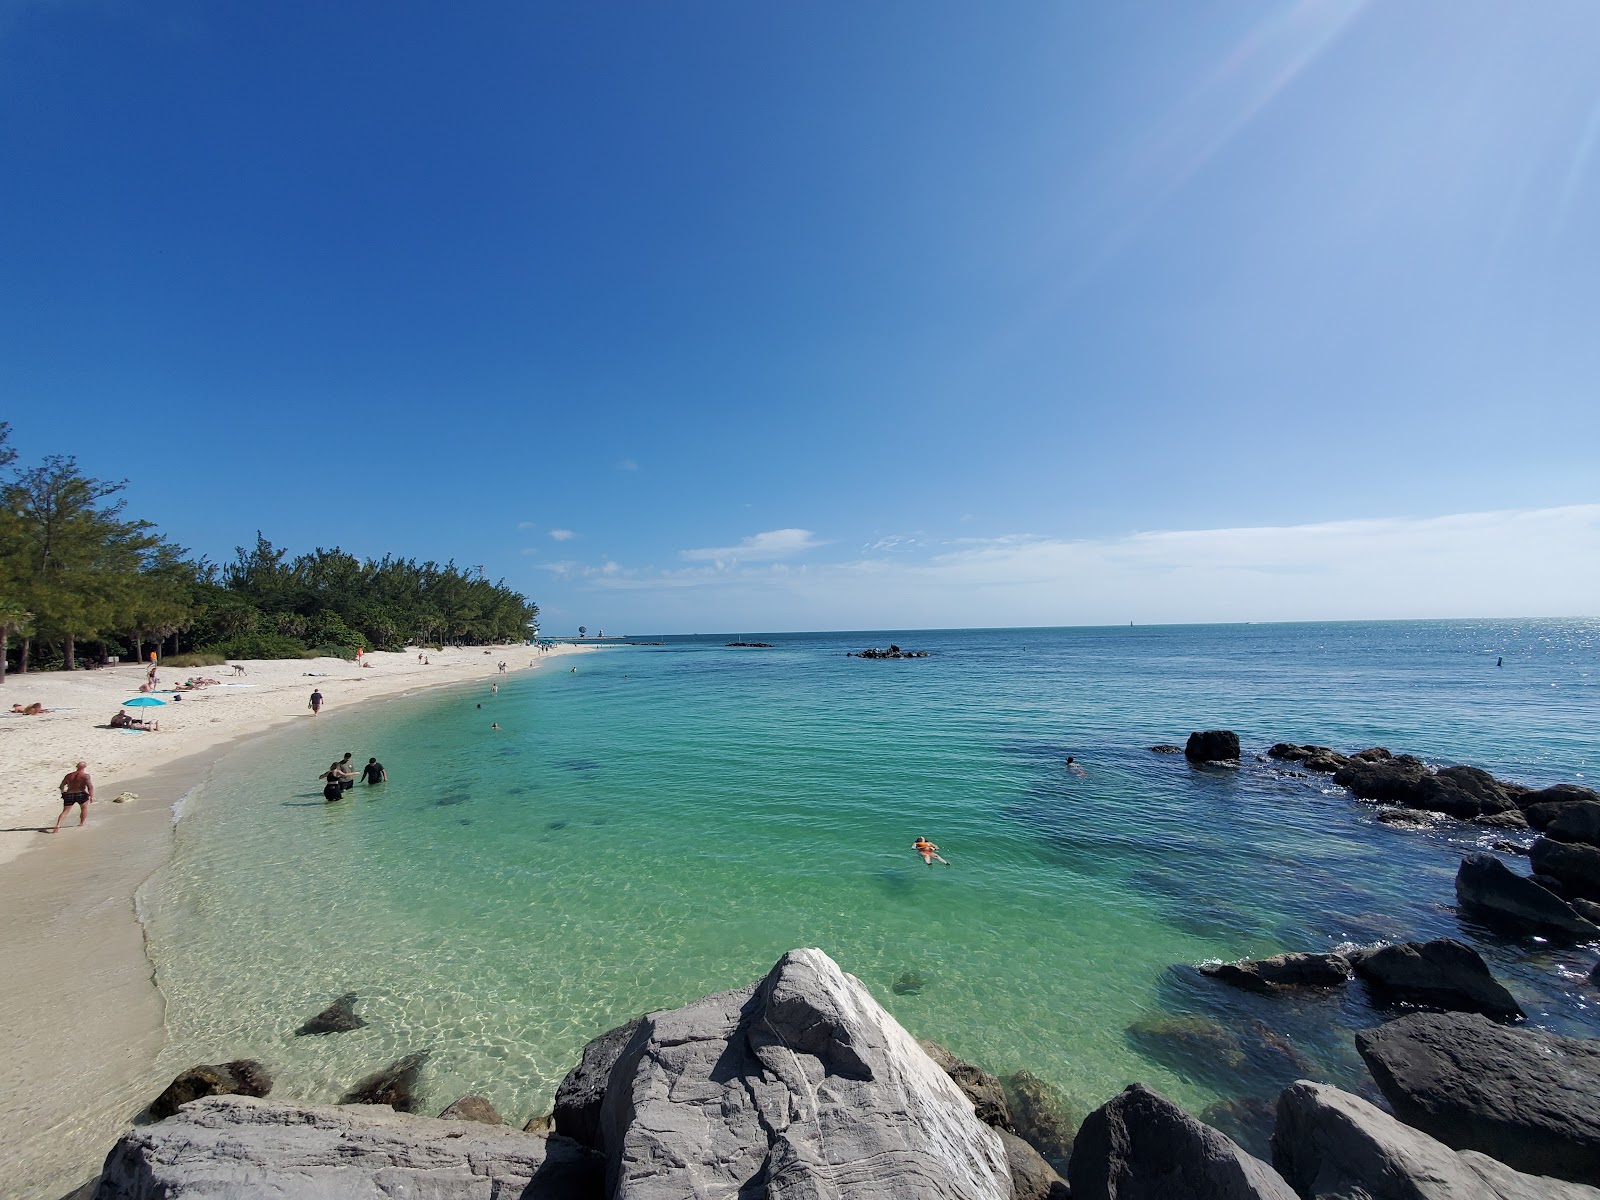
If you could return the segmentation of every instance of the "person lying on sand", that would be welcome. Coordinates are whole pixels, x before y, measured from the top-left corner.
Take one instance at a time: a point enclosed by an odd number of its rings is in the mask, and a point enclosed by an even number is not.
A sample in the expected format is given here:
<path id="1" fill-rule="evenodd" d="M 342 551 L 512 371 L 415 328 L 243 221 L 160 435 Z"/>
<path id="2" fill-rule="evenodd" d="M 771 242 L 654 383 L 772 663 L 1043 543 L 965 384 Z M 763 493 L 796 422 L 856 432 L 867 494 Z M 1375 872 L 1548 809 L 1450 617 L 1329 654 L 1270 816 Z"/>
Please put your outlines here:
<path id="1" fill-rule="evenodd" d="M 923 858 L 926 863 L 931 866 L 935 860 L 947 866 L 951 865 L 948 861 L 942 858 L 937 852 L 939 848 L 924 837 L 919 836 L 913 847 Z"/>
<path id="2" fill-rule="evenodd" d="M 12 704 L 11 713 L 22 715 L 40 715 L 54 711 L 44 708 L 40 702 L 33 702 L 24 707 L 19 704 Z"/>
<path id="3" fill-rule="evenodd" d="M 149 731 L 159 731 L 159 722 L 133 717 L 124 711 L 118 710 L 108 722 L 108 727 L 115 729 L 129 729 Z"/>

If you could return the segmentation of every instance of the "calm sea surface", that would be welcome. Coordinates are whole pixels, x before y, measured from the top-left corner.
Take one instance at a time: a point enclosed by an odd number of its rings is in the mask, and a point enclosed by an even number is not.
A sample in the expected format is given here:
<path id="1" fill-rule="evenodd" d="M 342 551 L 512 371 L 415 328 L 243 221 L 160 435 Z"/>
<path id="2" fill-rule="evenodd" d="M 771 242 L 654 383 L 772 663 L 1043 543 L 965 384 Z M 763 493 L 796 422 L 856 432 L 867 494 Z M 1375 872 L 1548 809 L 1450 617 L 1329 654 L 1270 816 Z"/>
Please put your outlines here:
<path id="1" fill-rule="evenodd" d="M 1193 1108 L 1266 1094 L 1305 1074 L 1357 1087 L 1364 1076 L 1349 1031 L 1378 1021 L 1357 987 L 1323 1000 L 1258 999 L 1209 982 L 1191 969 L 1201 961 L 1374 940 L 1458 936 L 1481 950 L 1538 1024 L 1569 1033 L 1600 1034 L 1596 995 L 1577 984 L 1596 952 L 1501 940 L 1456 915 L 1452 881 L 1460 855 L 1505 835 L 1451 822 L 1421 833 L 1382 826 L 1325 777 L 1301 778 L 1255 757 L 1277 740 L 1385 746 L 1535 784 L 1600 778 L 1600 620 L 1548 620 L 740 635 L 611 648 L 550 662 L 489 692 L 488 682 L 308 721 L 228 757 L 186 807 L 175 859 L 140 894 L 170 1027 L 167 1066 L 258 1056 L 276 1071 L 280 1096 L 323 1102 L 403 1052 L 428 1049 L 423 1110 L 478 1091 L 516 1121 L 544 1112 L 586 1040 L 632 1016 L 749 982 L 791 946 L 822 946 L 910 1029 L 1002 1074 L 1026 1067 L 1060 1089 L 1080 1114 L 1138 1078 Z M 1246 751 L 1241 770 L 1199 770 L 1147 747 L 1222 726 L 1238 731 Z M 386 763 L 391 782 L 325 806 L 314 776 L 345 749 Z M 299 1023 L 350 990 L 368 1027 L 345 1035 L 295 1038 Z M 863 662 L 844 651 L 896 642 L 930 658 Z M 925 833 L 954 865 L 926 867 L 909 847 Z M 773 649 L 725 649 L 733 638 L 774 642 Z"/>

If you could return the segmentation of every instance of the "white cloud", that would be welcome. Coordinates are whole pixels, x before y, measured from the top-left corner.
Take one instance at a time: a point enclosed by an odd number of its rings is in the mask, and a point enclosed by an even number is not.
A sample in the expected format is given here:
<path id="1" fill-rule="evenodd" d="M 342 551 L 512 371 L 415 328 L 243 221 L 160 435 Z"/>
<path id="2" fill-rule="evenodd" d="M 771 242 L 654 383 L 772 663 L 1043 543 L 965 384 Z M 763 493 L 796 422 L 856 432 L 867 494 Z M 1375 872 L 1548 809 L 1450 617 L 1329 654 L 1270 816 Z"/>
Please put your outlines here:
<path id="1" fill-rule="evenodd" d="M 624 458 L 615 465 L 617 470 L 630 472 L 639 470 L 638 462 L 631 458 Z"/>
<path id="2" fill-rule="evenodd" d="M 578 535 L 573 531 L 566 529 L 550 529 L 548 536 L 557 541 L 564 542 L 574 538 Z"/>
<path id="3" fill-rule="evenodd" d="M 679 557 L 688 561 L 712 561 L 720 564 L 770 561 L 792 557 L 828 543 L 817 540 L 810 530 L 790 528 L 764 532 L 745 538 L 738 546 L 681 550 Z"/>

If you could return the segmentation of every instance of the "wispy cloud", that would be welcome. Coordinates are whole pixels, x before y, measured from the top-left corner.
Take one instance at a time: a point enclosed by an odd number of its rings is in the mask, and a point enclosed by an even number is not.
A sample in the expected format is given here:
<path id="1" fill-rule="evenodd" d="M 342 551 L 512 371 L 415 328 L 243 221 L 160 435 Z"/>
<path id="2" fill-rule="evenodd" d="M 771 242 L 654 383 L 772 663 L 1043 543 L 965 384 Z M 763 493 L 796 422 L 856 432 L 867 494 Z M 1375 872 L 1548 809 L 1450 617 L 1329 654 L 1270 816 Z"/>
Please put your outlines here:
<path id="1" fill-rule="evenodd" d="M 631 458 L 625 458 L 616 462 L 616 469 L 620 471 L 632 472 L 639 470 L 639 465 L 637 461 Z"/>
<path id="2" fill-rule="evenodd" d="M 771 561 L 790 558 L 828 543 L 817 540 L 812 531 L 794 528 L 762 532 L 746 538 L 736 546 L 729 547 L 690 549 L 680 551 L 679 557 L 686 561 L 730 563 Z"/>
<path id="3" fill-rule="evenodd" d="M 558 542 L 564 542 L 578 537 L 574 531 L 566 529 L 551 529 L 547 535 Z"/>

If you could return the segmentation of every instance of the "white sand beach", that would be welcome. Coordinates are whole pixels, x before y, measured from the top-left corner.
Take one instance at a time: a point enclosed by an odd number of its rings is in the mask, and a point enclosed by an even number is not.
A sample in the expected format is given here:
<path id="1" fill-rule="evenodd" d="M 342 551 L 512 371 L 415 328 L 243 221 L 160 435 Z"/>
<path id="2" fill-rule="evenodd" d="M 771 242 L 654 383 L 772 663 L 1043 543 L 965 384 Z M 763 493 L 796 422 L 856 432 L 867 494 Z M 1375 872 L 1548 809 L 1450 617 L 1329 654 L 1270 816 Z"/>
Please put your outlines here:
<path id="1" fill-rule="evenodd" d="M 370 654 L 366 668 L 332 658 L 244 662 L 245 674 L 235 676 L 226 666 L 161 671 L 163 689 L 192 676 L 222 680 L 178 699 L 160 690 L 165 706 L 130 710 L 160 721 L 159 733 L 106 728 L 123 701 L 138 695 L 145 667 L 131 664 L 95 670 L 11 676 L 1 689 L 5 708 L 39 702 L 52 711 L 34 717 L 0 713 L 0 899 L 0 1006 L 9 1016 L 0 1026 L 0 1160 L 6 1162 L 5 1195 L 56 1200 L 94 1175 L 115 1138 L 166 1083 L 152 1074 L 163 1040 L 163 1002 L 153 979 L 134 905 L 135 892 L 172 852 L 172 804 L 203 780 L 214 763 L 241 741 L 295 721 L 331 721 L 360 702 L 495 677 L 503 660 L 509 675 L 590 646 L 555 646 L 544 655 L 518 646 L 430 651 L 420 663 L 417 651 Z M 84 829 L 73 809 L 55 836 L 47 836 L 61 810 L 57 784 L 79 759 L 87 760 L 97 793 Z M 322 714 L 313 717 L 307 703 L 314 688 L 326 697 Z M 114 803 L 121 792 L 137 793 L 137 801 Z"/>

